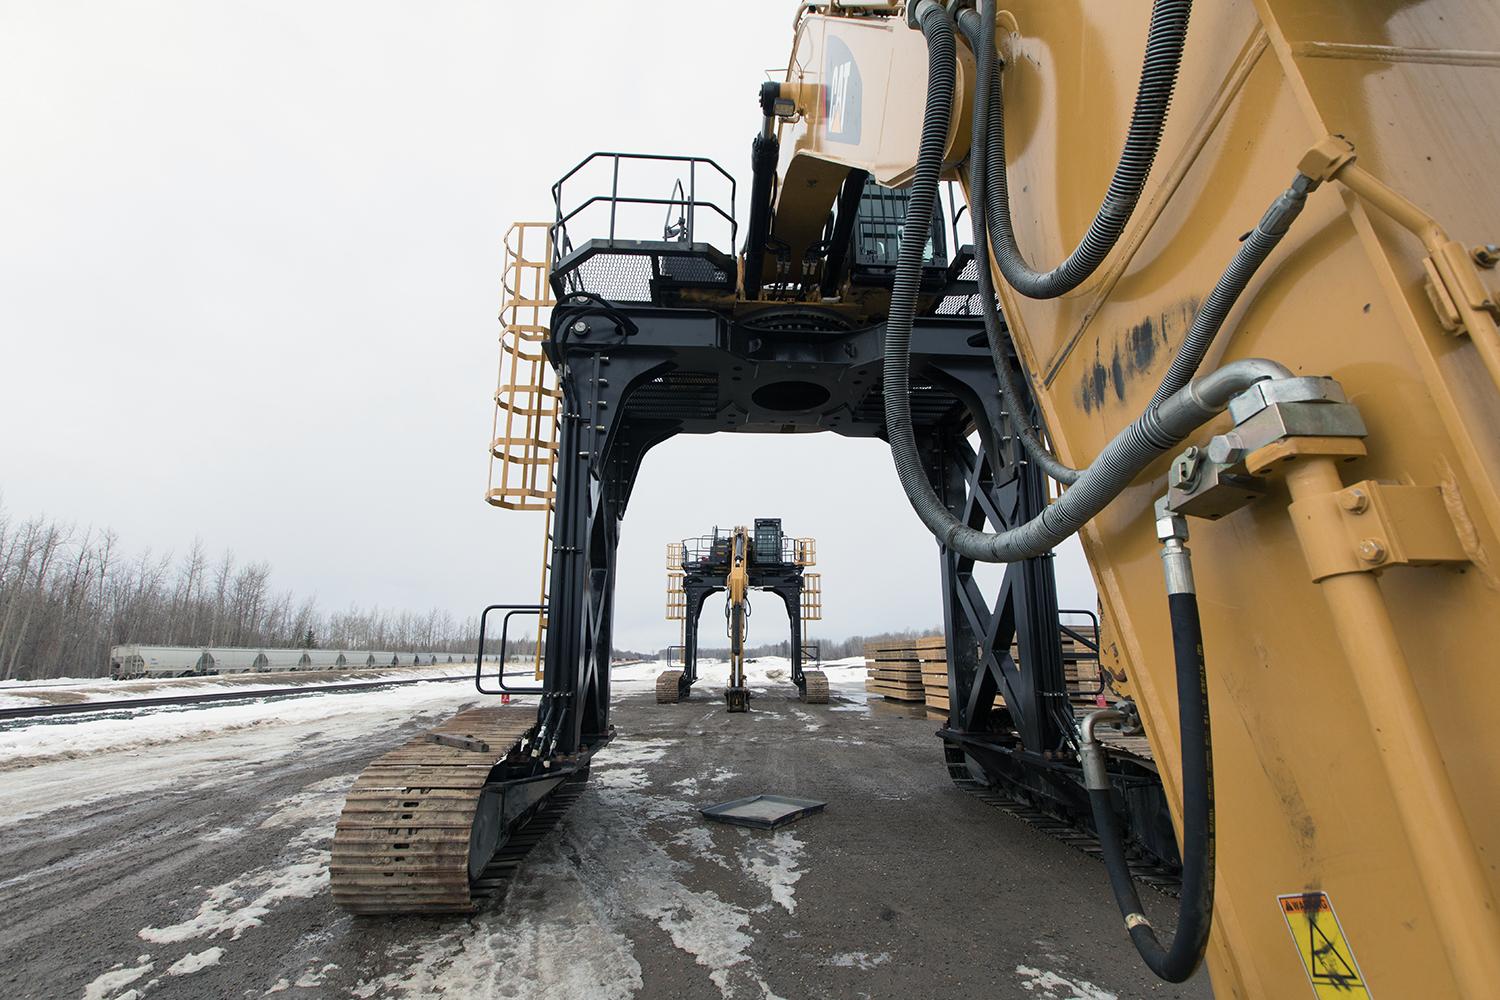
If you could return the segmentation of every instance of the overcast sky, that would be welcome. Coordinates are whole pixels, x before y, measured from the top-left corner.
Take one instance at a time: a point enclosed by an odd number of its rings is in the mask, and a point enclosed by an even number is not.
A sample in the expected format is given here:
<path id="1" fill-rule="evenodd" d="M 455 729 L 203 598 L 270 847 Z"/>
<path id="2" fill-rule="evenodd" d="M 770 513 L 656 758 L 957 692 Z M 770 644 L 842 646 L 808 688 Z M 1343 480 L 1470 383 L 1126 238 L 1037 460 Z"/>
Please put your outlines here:
<path id="1" fill-rule="evenodd" d="M 538 516 L 498 511 L 482 503 L 494 384 L 501 235 L 512 220 L 551 217 L 550 184 L 589 151 L 604 149 L 709 155 L 741 179 L 741 221 L 759 81 L 788 55 L 795 1 L 659 0 L 649 10 L 617 2 L 280 2 L 0 0 L 0 490 L 10 511 L 115 528 L 127 550 L 184 551 L 194 540 L 272 565 L 275 586 L 315 595 L 324 609 L 356 604 L 472 613 L 487 602 L 535 600 L 541 528 Z M 678 437 L 649 456 L 623 526 L 616 645 L 650 649 L 676 641 L 676 625 L 663 621 L 665 542 L 761 516 L 783 516 L 789 531 L 819 539 L 827 637 L 940 622 L 936 548 L 905 503 L 884 444 L 831 437 Z M 1062 605 L 1093 607 L 1093 590 L 1076 549 L 1059 559 Z M 783 638 L 784 614 L 762 598 L 751 642 Z M 706 642 L 717 636 L 717 605 L 705 611 Z"/>

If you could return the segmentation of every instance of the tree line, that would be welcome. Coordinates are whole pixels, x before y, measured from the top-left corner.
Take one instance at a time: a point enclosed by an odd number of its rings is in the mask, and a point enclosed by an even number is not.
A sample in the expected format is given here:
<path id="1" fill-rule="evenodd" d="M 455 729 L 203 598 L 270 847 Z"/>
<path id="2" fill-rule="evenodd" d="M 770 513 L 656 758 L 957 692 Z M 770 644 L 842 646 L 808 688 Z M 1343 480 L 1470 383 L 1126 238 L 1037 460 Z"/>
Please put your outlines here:
<path id="1" fill-rule="evenodd" d="M 110 646 L 131 643 L 144 645 L 355 649 L 473 653 L 477 643 L 477 622 L 457 619 L 441 608 L 422 613 L 379 608 L 323 612 L 314 600 L 272 588 L 267 562 L 240 562 L 231 550 L 213 557 L 199 540 L 183 555 L 123 552 L 114 531 L 85 528 L 41 517 L 19 520 L 0 507 L 0 679 L 106 675 Z"/>
<path id="2" fill-rule="evenodd" d="M 114 531 L 84 528 L 42 517 L 18 520 L 0 506 L 0 680 L 106 675 L 110 647 L 125 644 L 204 647 L 310 648 L 475 653 L 479 623 L 437 608 L 423 613 L 381 608 L 323 612 L 314 599 L 271 588 L 271 567 L 263 561 L 241 563 L 231 550 L 213 557 L 199 540 L 183 555 L 123 552 Z M 860 656 L 866 643 L 908 640 L 942 630 L 930 629 L 816 640 L 822 660 Z M 791 655 L 788 640 L 748 649 L 750 656 Z M 532 655 L 534 640 L 526 635 L 506 642 L 508 656 Z M 614 659 L 668 658 L 666 648 L 648 654 L 616 649 Z M 727 649 L 701 648 L 700 656 L 722 659 Z"/>

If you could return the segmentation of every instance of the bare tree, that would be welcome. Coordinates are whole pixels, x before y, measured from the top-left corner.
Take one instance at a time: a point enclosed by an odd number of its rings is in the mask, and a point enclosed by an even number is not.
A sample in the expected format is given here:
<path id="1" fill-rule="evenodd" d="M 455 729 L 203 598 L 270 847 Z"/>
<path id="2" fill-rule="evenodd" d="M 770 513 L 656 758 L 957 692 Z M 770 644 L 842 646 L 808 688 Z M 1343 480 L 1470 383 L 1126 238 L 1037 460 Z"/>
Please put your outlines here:
<path id="1" fill-rule="evenodd" d="M 458 621 L 441 609 L 419 612 L 353 608 L 324 615 L 314 599 L 271 588 L 271 568 L 263 562 L 239 564 L 231 551 L 213 561 L 199 539 L 181 559 L 144 552 L 122 559 L 117 537 L 111 530 L 84 530 L 38 518 L 19 523 L 0 506 L 0 678 L 98 675 L 107 672 L 110 645 L 123 643 L 294 648 L 305 644 L 309 633 L 322 648 L 389 649 L 406 652 L 472 652 L 476 642 L 477 621 Z"/>

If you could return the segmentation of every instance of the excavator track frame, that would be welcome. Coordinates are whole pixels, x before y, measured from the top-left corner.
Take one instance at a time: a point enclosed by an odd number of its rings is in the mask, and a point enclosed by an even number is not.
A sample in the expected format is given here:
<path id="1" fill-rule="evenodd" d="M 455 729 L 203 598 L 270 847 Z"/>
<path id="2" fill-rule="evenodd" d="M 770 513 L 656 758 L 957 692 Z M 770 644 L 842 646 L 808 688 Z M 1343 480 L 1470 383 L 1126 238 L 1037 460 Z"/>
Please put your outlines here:
<path id="1" fill-rule="evenodd" d="M 335 903 L 355 914 L 471 913 L 493 892 L 491 865 L 559 786 L 587 776 L 586 759 L 536 773 L 521 749 L 535 733 L 536 716 L 528 706 L 472 708 L 380 757 L 365 768 L 348 794 L 335 830 L 329 878 Z"/>
<path id="2" fill-rule="evenodd" d="M 686 301 L 676 283 L 629 282 L 622 276 L 659 266 L 659 244 L 612 238 L 577 241 L 588 252 L 559 250 L 551 272 L 558 299 L 546 348 L 564 393 L 545 689 L 555 704 L 545 707 L 539 739 L 569 753 L 607 728 L 609 643 L 619 528 L 644 457 L 652 448 L 678 434 L 832 432 L 843 436 L 879 438 L 886 434 L 880 383 L 885 324 L 811 303 L 779 302 L 774 311 L 737 308 L 731 296 Z M 989 782 L 1085 829 L 1089 810 L 1078 776 L 1057 767 L 1057 759 L 1073 759 L 1077 733 L 1065 677 L 1052 558 L 1045 556 L 1010 565 L 998 590 L 976 579 L 973 563 L 939 546 L 952 709 L 947 731 L 978 746 Z M 928 293 L 911 335 L 912 410 L 917 441 L 939 495 L 972 524 L 1001 529 L 1029 520 L 1051 502 L 1042 477 L 1009 429 L 1014 419 L 1037 419 L 1034 403 L 1022 414 L 1006 413 L 961 250 L 953 262 L 935 259 L 923 281 Z M 1153 817 L 1153 828 L 1141 834 L 1125 819 L 1130 847 L 1169 867 L 1176 862 L 1174 840 L 1160 835 L 1167 812 L 1160 784 L 1121 773 L 1119 791 L 1146 800 L 1132 814 Z M 717 266 L 713 255 L 692 267 L 692 239 L 677 248 L 673 274 L 707 273 Z M 688 624 L 696 617 L 692 589 L 685 579 Z M 567 248 L 576 242 L 558 231 L 553 246 Z"/>

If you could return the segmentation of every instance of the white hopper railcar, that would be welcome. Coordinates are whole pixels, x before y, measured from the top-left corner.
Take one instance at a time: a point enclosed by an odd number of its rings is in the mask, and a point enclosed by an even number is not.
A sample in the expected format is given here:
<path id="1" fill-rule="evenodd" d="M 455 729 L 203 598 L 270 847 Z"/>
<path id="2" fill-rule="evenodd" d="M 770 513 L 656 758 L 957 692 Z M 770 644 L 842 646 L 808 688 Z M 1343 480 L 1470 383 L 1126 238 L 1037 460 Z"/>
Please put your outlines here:
<path id="1" fill-rule="evenodd" d="M 112 647 L 110 654 L 110 676 L 117 679 L 132 677 L 172 677 L 208 673 L 212 662 L 207 650 L 201 647 L 172 647 L 129 644 Z"/>

